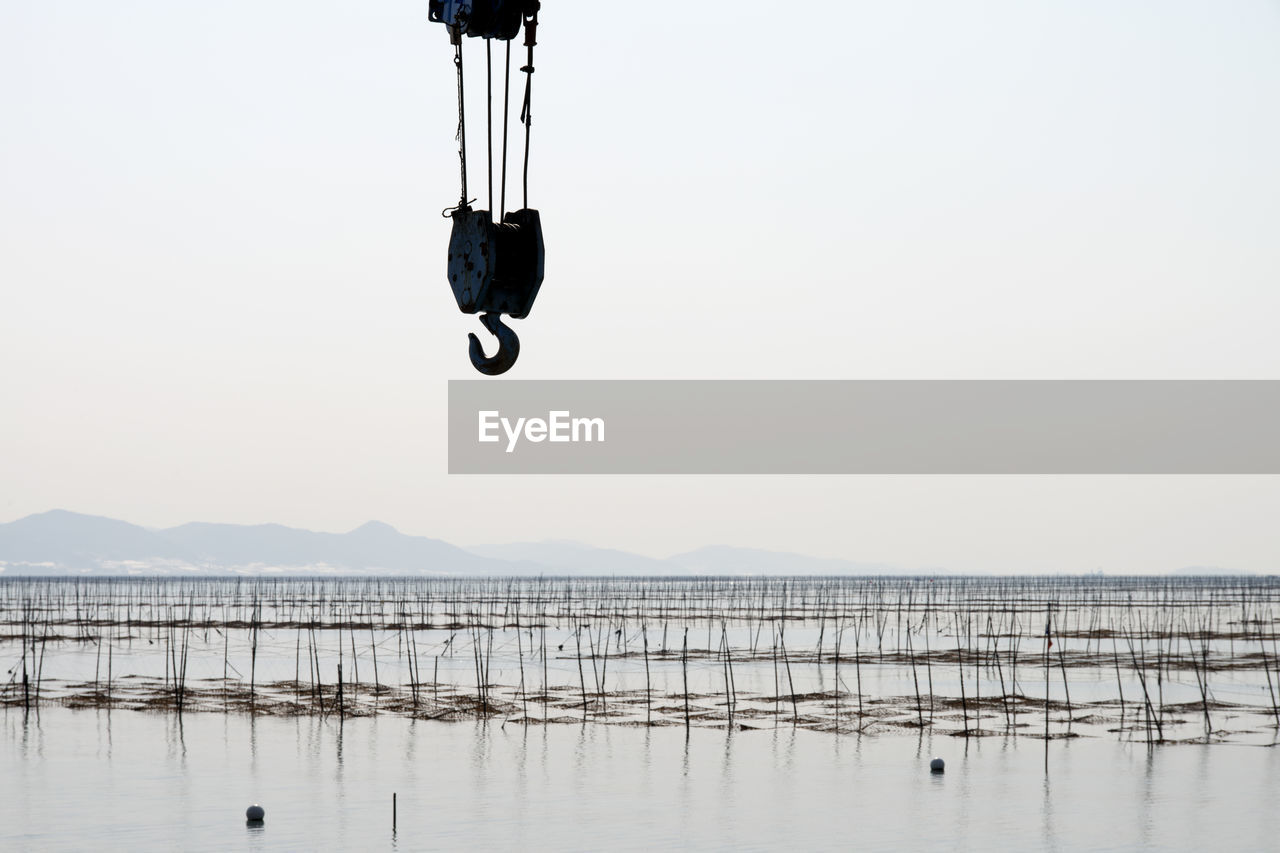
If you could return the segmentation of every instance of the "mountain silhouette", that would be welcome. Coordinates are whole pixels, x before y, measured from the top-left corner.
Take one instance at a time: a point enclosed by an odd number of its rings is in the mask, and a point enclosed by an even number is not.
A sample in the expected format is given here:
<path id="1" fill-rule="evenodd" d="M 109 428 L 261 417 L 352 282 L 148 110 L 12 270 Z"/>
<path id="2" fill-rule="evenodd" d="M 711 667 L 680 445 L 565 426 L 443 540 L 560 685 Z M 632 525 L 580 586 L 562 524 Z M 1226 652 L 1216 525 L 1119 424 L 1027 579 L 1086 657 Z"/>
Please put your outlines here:
<path id="1" fill-rule="evenodd" d="M 441 540 L 405 534 L 382 522 L 372 520 L 346 533 L 317 532 L 275 524 L 246 525 L 194 522 L 156 531 L 122 521 L 54 509 L 0 525 L 0 574 L 9 575 L 221 574 L 236 573 L 447 575 L 647 575 L 670 576 L 719 575 L 862 575 L 908 573 L 898 567 L 728 546 L 712 546 L 662 559 L 572 542 L 510 543 L 461 548 Z"/>
<path id="2" fill-rule="evenodd" d="M 164 530 L 150 530 L 126 522 L 55 509 L 0 525 L 0 557 L 5 574 L 96 574 L 198 572 L 220 573 L 237 570 L 314 569 L 367 573 L 458 574 L 523 574 L 542 569 L 515 562 L 495 560 L 472 554 L 440 540 L 406 535 L 381 522 L 369 522 L 346 534 L 315 532 L 276 524 L 242 525 L 195 522 Z"/>

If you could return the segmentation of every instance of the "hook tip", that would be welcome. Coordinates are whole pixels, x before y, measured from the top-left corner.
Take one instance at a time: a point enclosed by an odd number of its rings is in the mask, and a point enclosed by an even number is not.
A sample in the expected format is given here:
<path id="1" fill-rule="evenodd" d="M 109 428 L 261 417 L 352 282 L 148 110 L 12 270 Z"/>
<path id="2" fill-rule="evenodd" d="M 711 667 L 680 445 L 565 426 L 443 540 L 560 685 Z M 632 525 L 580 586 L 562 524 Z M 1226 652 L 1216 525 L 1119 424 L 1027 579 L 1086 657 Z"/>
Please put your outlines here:
<path id="1" fill-rule="evenodd" d="M 486 356 L 476 333 L 468 333 L 470 358 L 474 366 L 478 371 L 487 375 L 499 375 L 510 369 L 514 364 L 519 354 L 520 346 L 518 337 L 514 331 L 502 323 L 501 313 L 484 313 L 480 318 L 484 326 L 498 338 L 498 350 L 494 356 Z"/>

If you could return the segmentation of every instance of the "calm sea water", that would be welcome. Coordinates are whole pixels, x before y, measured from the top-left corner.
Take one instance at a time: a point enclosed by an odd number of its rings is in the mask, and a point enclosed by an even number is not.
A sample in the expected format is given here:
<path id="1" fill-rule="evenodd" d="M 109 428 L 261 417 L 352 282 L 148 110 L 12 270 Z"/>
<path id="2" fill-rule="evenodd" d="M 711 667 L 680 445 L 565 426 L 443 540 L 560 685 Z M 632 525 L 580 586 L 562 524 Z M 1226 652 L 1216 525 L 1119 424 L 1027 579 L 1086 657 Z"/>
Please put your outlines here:
<path id="1" fill-rule="evenodd" d="M 1026 738 L 962 739 L 937 735 L 844 736 L 787 728 L 739 732 L 591 725 L 532 726 L 416 721 L 388 716 L 345 721 L 236 715 L 79 711 L 47 707 L 37 716 L 10 709 L 0 715 L 0 850 L 160 849 L 172 850 L 427 849 L 646 850 L 663 848 L 757 850 L 804 849 L 1117 850 L 1274 850 L 1280 837 L 1280 751 L 1271 747 L 1225 744 L 1148 747 L 1098 737 L 1049 743 Z M 261 827 L 246 826 L 243 809 L 255 800 L 265 806 L 268 818 Z M 947 759 L 946 774 L 929 774 L 926 763 L 934 753 Z M 398 825 L 392 832 L 392 793 L 398 793 Z"/>

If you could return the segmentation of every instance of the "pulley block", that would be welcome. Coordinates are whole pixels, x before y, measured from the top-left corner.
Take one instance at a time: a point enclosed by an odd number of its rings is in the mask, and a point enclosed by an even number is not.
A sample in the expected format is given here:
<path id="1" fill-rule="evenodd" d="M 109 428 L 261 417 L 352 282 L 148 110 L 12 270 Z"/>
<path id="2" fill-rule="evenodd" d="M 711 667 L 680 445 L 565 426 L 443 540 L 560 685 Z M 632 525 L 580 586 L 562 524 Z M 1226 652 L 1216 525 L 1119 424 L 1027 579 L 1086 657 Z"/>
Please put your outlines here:
<path id="1" fill-rule="evenodd" d="M 459 309 L 468 314 L 483 313 L 482 322 L 499 340 L 499 355 L 486 359 L 475 335 L 470 335 L 471 360 L 478 370 L 491 375 L 504 372 L 514 363 L 519 346 L 516 334 L 501 322 L 500 315 L 507 314 L 516 319 L 525 318 L 531 310 L 544 277 L 545 250 L 539 213 L 535 208 L 507 212 L 500 223 L 493 222 L 490 211 L 461 206 L 452 212 L 452 227 L 448 255 L 448 278 Z"/>
<path id="2" fill-rule="evenodd" d="M 520 319 L 529 314 L 543 280 L 545 251 L 539 212 L 528 205 L 530 127 L 532 123 L 531 95 L 539 0 L 429 0 L 429 19 L 448 26 L 457 75 L 459 115 L 458 134 L 462 194 L 458 205 L 445 211 L 452 220 L 447 275 L 460 311 L 480 315 L 481 323 L 498 339 L 498 352 L 487 357 L 476 334 L 470 334 L 470 356 L 474 366 L 485 375 L 502 374 L 514 364 L 519 352 L 519 339 L 502 321 L 503 314 Z M 488 114 L 487 130 L 489 207 L 495 208 L 492 73 L 489 39 L 507 40 L 507 72 L 504 80 L 500 199 L 501 221 L 494 222 L 492 210 L 474 210 L 468 197 L 466 121 L 462 34 L 486 39 L 485 49 Z M 508 92 L 510 87 L 511 41 L 523 27 L 527 62 L 519 69 L 525 76 L 525 89 L 519 116 L 524 128 L 523 207 L 506 213 Z"/>

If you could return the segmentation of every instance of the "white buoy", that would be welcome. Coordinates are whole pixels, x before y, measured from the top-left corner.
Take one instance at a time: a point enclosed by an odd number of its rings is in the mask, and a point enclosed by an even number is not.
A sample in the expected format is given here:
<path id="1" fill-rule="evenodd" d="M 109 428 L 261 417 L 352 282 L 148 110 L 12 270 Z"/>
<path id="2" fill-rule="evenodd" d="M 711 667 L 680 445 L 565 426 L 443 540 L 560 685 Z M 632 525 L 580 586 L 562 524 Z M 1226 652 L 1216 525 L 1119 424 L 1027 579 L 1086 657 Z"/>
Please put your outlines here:
<path id="1" fill-rule="evenodd" d="M 930 771 L 936 773 L 942 773 L 945 769 L 945 761 L 939 757 L 934 757 L 930 763 Z"/>
<path id="2" fill-rule="evenodd" d="M 263 821 L 265 816 L 265 811 L 259 804 L 252 804 L 246 811 L 246 817 L 248 821 L 259 822 Z"/>

